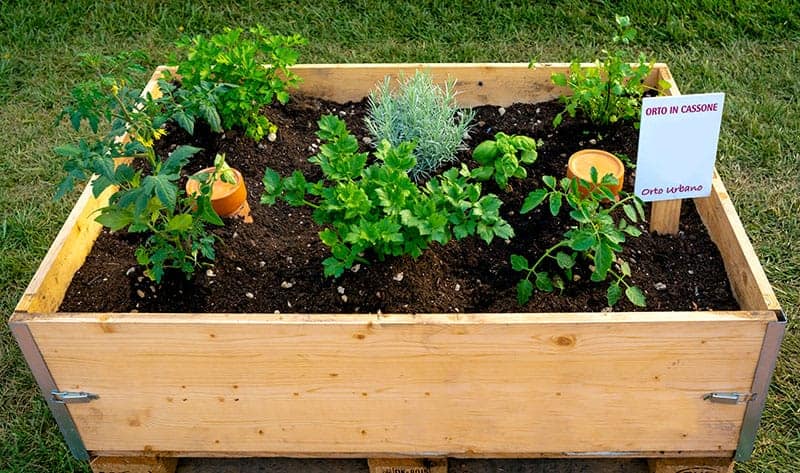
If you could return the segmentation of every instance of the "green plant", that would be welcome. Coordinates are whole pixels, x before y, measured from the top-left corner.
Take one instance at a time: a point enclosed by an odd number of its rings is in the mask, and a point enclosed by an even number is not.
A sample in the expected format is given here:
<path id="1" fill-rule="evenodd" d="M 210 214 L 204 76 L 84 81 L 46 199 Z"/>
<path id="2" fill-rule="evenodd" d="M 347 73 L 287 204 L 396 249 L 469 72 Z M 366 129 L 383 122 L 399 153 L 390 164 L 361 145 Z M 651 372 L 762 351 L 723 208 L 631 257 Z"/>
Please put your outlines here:
<path id="1" fill-rule="evenodd" d="M 241 28 L 225 28 L 224 32 L 207 38 L 200 36 L 182 38 L 176 45 L 185 52 L 185 58 L 178 62 L 178 73 L 184 88 L 206 87 L 206 83 L 224 84 L 229 87 L 220 93 L 217 107 L 225 129 L 240 125 L 252 139 L 258 141 L 266 134 L 274 133 L 278 128 L 261 113 L 261 109 L 275 100 L 285 105 L 289 99 L 289 88 L 300 82 L 298 76 L 288 68 L 296 62 L 300 54 L 293 48 L 307 43 L 300 35 L 281 36 L 272 34 L 260 24 L 246 31 Z"/>
<path id="2" fill-rule="evenodd" d="M 369 249 L 381 260 L 388 256 L 409 255 L 416 258 L 433 242 L 444 245 L 453 238 L 460 239 L 476 234 L 489 244 L 495 237 L 506 239 L 513 237 L 513 228 L 498 215 L 502 202 L 494 195 L 481 195 L 481 184 L 470 182 L 469 171 L 466 167 L 450 169 L 421 187 L 409 180 L 408 171 L 414 167 L 413 143 L 405 142 L 393 147 L 386 139 L 380 142 L 374 155 L 376 163 L 366 166 L 368 153 L 358 153 L 358 141 L 348 132 L 344 121 L 330 115 L 320 118 L 318 136 L 323 142 L 319 153 L 308 160 L 320 167 L 325 179 L 309 184 L 300 171 L 295 171 L 290 177 L 282 178 L 272 169 L 266 169 L 263 181 L 265 189 L 261 202 L 270 205 L 281 199 L 293 206 L 308 206 L 314 209 L 313 217 L 316 223 L 327 226 L 320 234 L 321 241 L 331 248 L 332 255 L 323 262 L 325 275 L 337 277 L 356 262 L 368 262 L 363 255 Z"/>
<path id="3" fill-rule="evenodd" d="M 597 169 L 591 168 L 591 182 L 576 179 L 564 178 L 559 182 L 552 176 L 544 176 L 543 181 L 546 187 L 530 192 L 522 204 L 521 213 L 528 213 L 547 200 L 552 217 L 558 216 L 565 200 L 570 209 L 569 215 L 577 225 L 564 233 L 564 238 L 549 248 L 531 265 L 525 256 L 513 254 L 511 258 L 512 269 L 525 273 L 525 277 L 517 285 L 518 302 L 523 305 L 530 299 L 534 286 L 539 290 L 546 292 L 565 289 L 565 282 L 558 274 L 554 274 L 540 268 L 545 261 L 553 260 L 562 271 L 568 282 L 573 280 L 573 269 L 580 259 L 590 264 L 592 282 L 602 282 L 611 277 L 611 282 L 607 290 L 607 299 L 609 306 L 614 306 L 621 299 L 623 285 L 625 296 L 636 306 L 645 306 L 645 297 L 641 289 L 631 284 L 628 280 L 631 276 L 630 265 L 621 259 L 622 246 L 627 236 L 638 237 L 642 232 L 633 224 L 645 219 L 642 201 L 633 195 L 621 195 L 618 201 L 608 187 L 616 185 L 618 180 L 610 173 L 598 180 Z M 624 216 L 615 221 L 620 207 Z M 616 201 L 608 206 L 604 206 L 602 201 Z M 532 284 L 531 277 L 535 278 Z"/>
<path id="4" fill-rule="evenodd" d="M 595 60 L 594 67 L 582 68 L 580 62 L 574 60 L 570 65 L 568 73 L 557 73 L 552 75 L 552 82 L 556 85 L 570 87 L 572 95 L 561 95 L 561 101 L 565 103 L 565 110 L 555 116 L 552 126 L 556 127 L 562 122 L 565 111 L 573 118 L 579 110 L 594 124 L 605 125 L 624 120 L 634 120 L 637 126 L 641 110 L 642 96 L 648 88 L 643 81 L 652 69 L 653 61 L 648 61 L 644 53 L 640 53 L 637 58 L 638 64 L 633 67 L 627 60 L 625 51 L 618 49 L 610 51 L 603 48 L 600 59 Z M 612 40 L 615 45 L 628 45 L 636 35 L 635 29 L 631 27 L 630 17 L 615 15 L 617 31 Z M 659 83 L 659 87 L 668 87 L 668 84 Z"/>
<path id="5" fill-rule="evenodd" d="M 370 94 L 369 101 L 369 114 L 365 121 L 374 143 L 378 143 L 382 140 L 387 140 L 394 146 L 399 146 L 402 142 L 411 141 L 415 142 L 414 155 L 417 163 L 408 171 L 413 180 L 418 182 L 429 177 L 443 165 L 455 161 L 457 152 L 466 149 L 463 141 L 470 129 L 470 123 L 474 116 L 472 111 L 458 109 L 455 99 L 455 81 L 447 81 L 443 89 L 434 83 L 429 73 L 417 70 L 412 77 L 406 78 L 402 77 L 398 78 L 398 90 L 392 93 L 390 77 L 386 78 L 377 91 Z"/>
<path id="6" fill-rule="evenodd" d="M 214 171 L 210 173 L 206 172 L 200 172 L 190 176 L 190 179 L 194 179 L 201 183 L 207 183 L 212 186 L 215 181 L 221 181 L 230 184 L 236 184 L 236 175 L 233 169 L 226 163 L 226 157 L 224 153 L 219 153 L 215 155 L 214 164 Z"/>
<path id="7" fill-rule="evenodd" d="M 479 144 L 473 151 L 473 159 L 481 165 L 471 171 L 472 177 L 484 182 L 493 177 L 496 183 L 502 188 L 507 188 L 510 177 L 521 179 L 527 177 L 527 170 L 520 164 L 532 164 L 536 160 L 538 155 L 536 149 L 537 144 L 535 140 L 527 136 L 517 135 L 510 136 L 502 132 L 495 134 L 495 140 L 487 140 Z"/>
<path id="8" fill-rule="evenodd" d="M 113 231 L 125 230 L 131 233 L 149 233 L 148 239 L 136 250 L 137 261 L 146 268 L 145 274 L 159 283 L 166 268 L 177 268 L 189 276 L 204 258 L 214 260 L 214 238 L 205 228 L 206 224 L 222 225 L 222 221 L 210 206 L 210 185 L 201 186 L 201 196 L 188 197 L 178 185 L 182 168 L 199 149 L 191 146 L 180 146 L 163 159 L 156 154 L 153 143 L 165 134 L 163 126 L 176 112 L 169 96 L 155 99 L 149 94 L 144 97 L 131 87 L 127 72 L 138 70 L 135 65 L 123 66 L 130 57 L 110 57 L 86 56 L 82 65 L 93 71 L 95 78 L 79 85 L 73 90 L 71 102 L 60 115 L 68 115 L 73 128 L 79 130 L 85 121 L 94 133 L 93 140 L 81 139 L 78 143 L 59 146 L 54 151 L 66 159 L 64 167 L 67 174 L 58 187 L 57 198 L 70 191 L 76 183 L 88 181 L 93 175 L 97 176 L 92 182 L 93 195 L 97 197 L 111 186 L 115 186 L 108 205 L 100 209 L 96 220 Z M 106 64 L 120 76 L 103 72 Z M 107 133 L 99 130 L 102 123 L 109 125 Z"/>

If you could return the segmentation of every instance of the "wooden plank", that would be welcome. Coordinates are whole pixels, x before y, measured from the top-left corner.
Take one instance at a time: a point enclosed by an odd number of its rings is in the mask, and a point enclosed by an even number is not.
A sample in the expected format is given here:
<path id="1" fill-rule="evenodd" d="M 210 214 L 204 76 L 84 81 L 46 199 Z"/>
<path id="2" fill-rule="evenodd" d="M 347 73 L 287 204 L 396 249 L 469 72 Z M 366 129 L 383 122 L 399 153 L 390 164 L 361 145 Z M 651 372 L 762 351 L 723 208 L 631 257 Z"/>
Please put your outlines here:
<path id="1" fill-rule="evenodd" d="M 456 79 L 457 100 L 461 106 L 471 107 L 488 104 L 500 106 L 507 106 L 517 102 L 535 103 L 554 99 L 568 92 L 567 88 L 555 86 L 551 80 L 552 73 L 568 71 L 568 63 L 537 63 L 530 69 L 527 63 L 481 63 L 473 64 L 451 63 L 411 63 L 407 64 L 315 64 L 297 65 L 291 69 L 303 79 L 299 87 L 299 92 L 339 102 L 358 101 L 365 97 L 389 76 L 395 79 L 401 74 L 408 76 L 419 70 L 429 71 L 434 81 L 441 84 L 450 79 Z M 646 81 L 651 87 L 656 85 L 661 69 L 668 69 L 664 63 L 654 64 L 653 72 Z M 591 67 L 592 63 L 584 63 L 584 67 Z"/>
<path id="2" fill-rule="evenodd" d="M 721 319 L 696 322 L 686 331 L 686 322 L 602 322 L 602 316 L 585 323 L 528 316 L 528 322 L 501 314 L 465 317 L 455 324 L 449 315 L 380 317 L 349 315 L 349 322 L 315 320 L 308 316 L 286 317 L 274 322 L 258 322 L 256 316 L 221 315 L 213 322 L 205 322 L 206 315 L 163 315 L 155 322 L 140 314 L 121 316 L 96 315 L 95 320 L 28 316 L 26 321 L 60 389 L 92 391 L 101 397 L 96 401 L 68 406 L 89 451 L 162 451 L 179 457 L 187 453 L 289 456 L 345 454 L 375 457 L 380 453 L 398 456 L 532 456 L 546 452 L 581 454 L 616 451 L 717 451 L 730 457 L 737 444 L 745 405 L 712 404 L 701 398 L 711 391 L 749 392 L 770 311 L 746 317 L 734 311 Z"/>
<path id="3" fill-rule="evenodd" d="M 690 458 L 662 459 L 652 459 L 648 460 L 650 473 L 733 473 L 734 469 L 734 461 L 730 458 Z"/>
<path id="4" fill-rule="evenodd" d="M 679 227 L 679 223 L 682 199 L 667 200 L 652 202 L 651 206 L 650 227 L 650 231 L 656 233 L 663 235 L 673 235 L 678 233 Z"/>
<path id="5" fill-rule="evenodd" d="M 735 296 L 743 310 L 781 310 L 780 305 L 770 284 L 731 200 L 719 175 L 715 170 L 712 182 L 712 192 L 709 197 L 695 199 L 696 208 L 712 239 L 719 249 L 722 256 L 725 268 Z"/>
<path id="6" fill-rule="evenodd" d="M 412 458 L 369 458 L 368 463 L 370 473 L 447 473 L 448 467 L 446 458 L 434 459 Z"/>
<path id="7" fill-rule="evenodd" d="M 83 264 L 102 228 L 100 224 L 94 221 L 94 212 L 107 204 L 109 197 L 114 191 L 110 188 L 105 190 L 96 200 L 92 194 L 91 186 L 87 186 L 82 193 L 26 289 L 16 307 L 16 312 L 55 312 L 61 303 L 74 274 Z"/>
<path id="8" fill-rule="evenodd" d="M 93 473 L 175 473 L 177 465 L 178 458 L 147 457 L 139 456 L 130 456 L 126 457 L 96 457 L 91 460 L 90 465 Z"/>

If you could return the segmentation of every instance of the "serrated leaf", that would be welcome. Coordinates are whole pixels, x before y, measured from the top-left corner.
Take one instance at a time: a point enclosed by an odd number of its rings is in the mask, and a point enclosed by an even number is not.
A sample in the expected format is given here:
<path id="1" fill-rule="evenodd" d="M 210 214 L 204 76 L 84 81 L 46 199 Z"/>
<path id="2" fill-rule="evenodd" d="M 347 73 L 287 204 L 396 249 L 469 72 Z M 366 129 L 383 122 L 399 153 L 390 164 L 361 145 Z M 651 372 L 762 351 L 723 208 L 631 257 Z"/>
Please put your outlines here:
<path id="1" fill-rule="evenodd" d="M 319 234 L 321 241 L 327 246 L 332 247 L 339 242 L 339 235 L 331 229 L 327 228 L 322 231 Z"/>
<path id="2" fill-rule="evenodd" d="M 533 291 L 533 284 L 527 279 L 521 279 L 517 285 L 517 301 L 521 306 L 529 301 Z"/>
<path id="3" fill-rule="evenodd" d="M 512 269 L 516 271 L 521 271 L 529 269 L 529 263 L 526 257 L 520 255 L 512 254 L 510 258 L 511 262 Z"/>
<path id="4" fill-rule="evenodd" d="M 646 219 L 643 203 L 638 197 L 634 197 L 633 202 L 634 206 L 636 209 L 638 214 L 642 221 L 645 221 Z"/>
<path id="5" fill-rule="evenodd" d="M 612 307 L 618 302 L 622 294 L 622 291 L 618 283 L 614 283 L 608 287 L 607 292 L 607 301 L 609 306 Z"/>
<path id="6" fill-rule="evenodd" d="M 564 269 L 568 269 L 573 267 L 576 261 L 569 255 L 563 252 L 558 252 L 556 255 L 556 259 L 558 264 L 560 268 Z"/>
<path id="7" fill-rule="evenodd" d="M 175 231 L 182 232 L 187 230 L 191 228 L 193 221 L 192 215 L 188 214 L 178 214 L 171 217 L 166 226 L 166 231 Z"/>
<path id="8" fill-rule="evenodd" d="M 633 222 L 637 222 L 637 216 L 633 207 L 634 206 L 632 206 L 628 204 L 624 204 L 623 206 L 623 210 L 625 214 L 628 218 L 630 220 Z"/>
<path id="9" fill-rule="evenodd" d="M 192 136 L 194 133 L 194 128 L 195 122 L 194 117 L 189 115 L 182 111 L 174 113 L 173 117 L 181 128 L 188 132 Z"/>
<path id="10" fill-rule="evenodd" d="M 562 204 L 562 194 L 554 192 L 555 193 L 550 193 L 549 198 L 549 206 L 550 212 L 552 216 L 557 216 L 561 208 Z"/>
<path id="11" fill-rule="evenodd" d="M 174 183 L 170 181 L 168 177 L 163 175 L 156 176 L 146 176 L 143 181 L 142 189 L 151 188 L 157 198 L 170 212 L 174 210 L 176 203 L 178 189 Z M 139 207 L 139 203 L 137 201 L 137 207 Z"/>
<path id="12" fill-rule="evenodd" d="M 587 231 L 577 231 L 572 233 L 570 237 L 569 244 L 570 248 L 576 251 L 585 251 L 592 247 L 597 243 L 597 239 L 593 232 Z"/>
<path id="13" fill-rule="evenodd" d="M 596 245 L 594 255 L 595 273 L 604 279 L 610 268 L 613 262 L 614 255 L 612 251 L 605 242 L 601 242 Z"/>
<path id="14" fill-rule="evenodd" d="M 553 287 L 552 282 L 547 272 L 536 272 L 536 279 L 535 284 L 538 289 L 544 292 L 548 292 L 548 293 L 553 291 Z"/>
<path id="15" fill-rule="evenodd" d="M 117 231 L 124 228 L 133 222 L 133 215 L 128 211 L 120 209 L 116 209 L 109 207 L 107 207 L 101 210 L 101 214 L 95 219 L 97 222 L 113 231 Z"/>
<path id="16" fill-rule="evenodd" d="M 542 179 L 546 186 L 552 189 L 554 189 L 556 185 L 556 179 L 552 176 L 543 176 Z"/>
<path id="17" fill-rule="evenodd" d="M 635 305 L 641 307 L 646 307 L 646 301 L 645 296 L 641 289 L 635 286 L 630 286 L 626 289 L 625 294 L 629 301 Z"/>
<path id="18" fill-rule="evenodd" d="M 520 213 L 525 214 L 529 212 L 541 204 L 547 196 L 548 194 L 547 190 L 543 189 L 538 189 L 529 193 L 526 197 L 521 208 Z"/>

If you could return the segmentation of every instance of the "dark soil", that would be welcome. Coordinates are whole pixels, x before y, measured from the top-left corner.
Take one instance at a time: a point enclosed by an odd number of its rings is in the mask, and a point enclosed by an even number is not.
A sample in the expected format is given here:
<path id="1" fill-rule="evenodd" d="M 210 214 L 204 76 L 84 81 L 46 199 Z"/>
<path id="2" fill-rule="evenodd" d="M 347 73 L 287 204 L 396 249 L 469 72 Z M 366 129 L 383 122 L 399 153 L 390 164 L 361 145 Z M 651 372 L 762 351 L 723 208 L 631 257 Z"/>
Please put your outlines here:
<path id="1" fill-rule="evenodd" d="M 306 160 L 315 153 L 317 121 L 326 112 L 340 115 L 359 139 L 363 150 L 369 150 L 363 125 L 366 102 L 338 104 L 298 96 L 287 106 L 265 111 L 278 126 L 278 140 L 255 143 L 236 130 L 220 134 L 198 131 L 193 138 L 173 129 L 161 145 L 166 149 L 188 142 L 205 149 L 188 167 L 189 173 L 210 165 L 216 152 L 225 152 L 230 165 L 239 169 L 245 177 L 254 224 L 247 224 L 235 218 L 213 232 L 225 240 L 217 245 L 217 260 L 211 268 L 201 269 L 188 282 L 182 274 L 168 274 L 159 286 L 144 277 L 133 256 L 139 237 L 103 231 L 82 268 L 76 274 L 61 307 L 61 311 L 100 312 L 266 312 L 337 313 L 361 312 L 428 313 L 453 312 L 577 312 L 606 310 L 606 284 L 590 283 L 588 268 L 576 272 L 580 279 L 568 285 L 563 294 L 535 292 L 530 302 L 521 308 L 516 301 L 516 285 L 521 275 L 510 268 L 510 254 L 522 254 L 532 261 L 559 239 L 572 223 L 567 216 L 554 220 L 544 208 L 521 216 L 518 211 L 526 194 L 541 185 L 542 175 L 564 176 L 568 156 L 581 148 L 594 147 L 625 155 L 635 162 L 638 134 L 633 127 L 596 128 L 579 119 L 567 119 L 556 129 L 551 128 L 552 117 L 563 108 L 559 103 L 516 104 L 507 108 L 502 116 L 497 106 L 478 107 L 470 143 L 472 147 L 500 131 L 510 134 L 524 134 L 543 141 L 536 164 L 530 166 L 528 179 L 514 182 L 511 191 L 501 191 L 493 182 L 484 184 L 484 189 L 499 195 L 504 202 L 501 212 L 514 228 L 517 236 L 508 242 L 495 240 L 490 246 L 474 237 L 429 249 L 415 261 L 409 257 L 391 258 L 349 271 L 338 279 L 324 278 L 321 261 L 330 255 L 327 247 L 320 242 L 317 234 L 322 228 L 312 221 L 309 209 L 259 203 L 265 166 L 287 175 L 299 168 L 311 182 L 321 178 L 321 172 Z M 661 236 L 648 233 L 646 224 L 639 226 L 645 233 L 626 242 L 623 258 L 633 266 L 633 282 L 645 291 L 648 307 L 641 310 L 623 299 L 613 310 L 640 310 L 663 311 L 737 309 L 718 250 L 711 241 L 691 201 L 684 202 L 679 235 Z M 626 171 L 625 189 L 632 192 L 634 172 Z M 459 158 L 469 163 L 470 152 L 462 152 Z"/>

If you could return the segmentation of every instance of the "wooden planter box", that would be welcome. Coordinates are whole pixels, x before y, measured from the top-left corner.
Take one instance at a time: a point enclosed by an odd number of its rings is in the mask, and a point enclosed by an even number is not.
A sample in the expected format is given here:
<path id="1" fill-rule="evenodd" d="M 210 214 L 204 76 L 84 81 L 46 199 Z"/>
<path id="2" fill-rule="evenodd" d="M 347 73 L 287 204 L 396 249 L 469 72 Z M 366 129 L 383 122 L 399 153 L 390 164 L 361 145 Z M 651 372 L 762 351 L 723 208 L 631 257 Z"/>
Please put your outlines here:
<path id="1" fill-rule="evenodd" d="M 101 229 L 92 213 L 107 201 L 108 192 L 96 200 L 85 190 L 13 313 L 9 323 L 73 453 L 79 457 L 176 457 L 188 456 L 391 457 L 710 457 L 746 459 L 750 455 L 786 320 L 719 177 L 715 177 L 711 196 L 694 202 L 721 254 L 741 311 L 691 312 L 456 314 L 224 314 L 62 313 L 57 311 L 74 272 L 79 268 Z M 550 83 L 551 73 L 566 70 L 567 64 L 542 65 L 530 70 L 523 64 L 409 64 L 403 65 L 302 65 L 294 68 L 303 78 L 302 91 L 336 101 L 359 100 L 386 75 L 425 66 L 438 79 L 457 78 L 462 105 L 532 103 L 557 97 L 562 91 Z M 91 393 L 97 398 L 60 401 L 54 390 Z M 649 81 L 673 80 L 666 65 L 656 64 Z"/>

